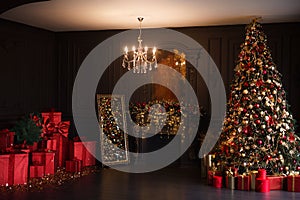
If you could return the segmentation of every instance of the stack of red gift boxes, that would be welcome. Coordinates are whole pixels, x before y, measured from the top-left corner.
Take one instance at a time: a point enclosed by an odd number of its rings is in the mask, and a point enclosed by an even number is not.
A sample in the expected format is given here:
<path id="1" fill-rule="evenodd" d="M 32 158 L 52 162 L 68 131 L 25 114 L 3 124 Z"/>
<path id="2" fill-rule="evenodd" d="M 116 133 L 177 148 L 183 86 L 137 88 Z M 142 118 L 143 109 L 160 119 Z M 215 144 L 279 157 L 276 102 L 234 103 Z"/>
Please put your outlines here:
<path id="1" fill-rule="evenodd" d="M 238 175 L 238 169 L 233 167 L 229 168 L 225 170 L 218 170 L 212 163 L 212 167 L 209 167 L 207 173 L 207 184 L 212 185 L 216 188 L 224 188 L 242 190 L 248 191 L 252 190 L 258 192 L 269 192 L 273 190 L 283 190 L 293 192 L 300 192 L 300 175 L 288 175 L 290 176 L 282 175 L 267 175 L 266 170 L 264 169 L 259 169 L 256 171 L 251 171 L 242 175 Z"/>
<path id="2" fill-rule="evenodd" d="M 30 178 L 39 178 L 47 175 L 51 175 L 55 174 L 58 168 L 64 168 L 68 172 L 80 172 L 85 166 L 92 166 L 96 164 L 96 160 L 94 156 L 96 149 L 96 141 L 73 141 L 68 138 L 70 122 L 68 121 L 61 121 L 62 112 L 45 112 L 41 113 L 43 118 L 43 130 L 41 134 L 42 140 L 35 144 L 33 148 L 22 150 L 15 148 L 14 143 L 14 132 L 10 132 L 8 129 L 0 131 L 0 186 L 3 185 L 7 186 L 10 185 L 23 184 L 27 183 Z"/>

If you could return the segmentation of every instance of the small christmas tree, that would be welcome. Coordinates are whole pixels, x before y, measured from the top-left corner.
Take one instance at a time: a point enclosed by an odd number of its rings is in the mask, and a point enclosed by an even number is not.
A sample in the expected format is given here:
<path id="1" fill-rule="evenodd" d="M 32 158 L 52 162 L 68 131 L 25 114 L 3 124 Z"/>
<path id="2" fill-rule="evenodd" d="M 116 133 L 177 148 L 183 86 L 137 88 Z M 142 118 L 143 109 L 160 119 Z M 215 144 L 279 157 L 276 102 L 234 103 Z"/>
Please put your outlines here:
<path id="1" fill-rule="evenodd" d="M 295 121 L 289 109 L 289 105 L 286 99 L 286 94 L 283 88 L 281 78 L 282 75 L 278 72 L 272 59 L 270 51 L 267 45 L 267 39 L 262 29 L 261 24 L 254 19 L 246 28 L 246 35 L 245 42 L 241 45 L 241 49 L 235 69 L 235 73 L 227 106 L 227 111 L 220 138 L 212 152 L 215 154 L 215 161 L 218 165 L 223 167 L 234 166 L 239 169 L 239 173 L 243 173 L 249 170 L 254 170 L 260 168 L 265 168 L 269 174 L 288 174 L 300 170 L 300 152 L 299 138 L 295 132 Z"/>

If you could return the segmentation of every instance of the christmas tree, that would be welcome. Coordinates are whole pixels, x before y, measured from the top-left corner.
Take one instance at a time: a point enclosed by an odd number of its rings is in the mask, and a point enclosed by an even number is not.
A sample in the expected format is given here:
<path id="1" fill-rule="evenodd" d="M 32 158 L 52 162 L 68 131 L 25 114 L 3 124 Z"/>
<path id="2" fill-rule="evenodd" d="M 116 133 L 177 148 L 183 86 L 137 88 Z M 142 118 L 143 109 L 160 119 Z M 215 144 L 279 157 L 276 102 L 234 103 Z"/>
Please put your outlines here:
<path id="1" fill-rule="evenodd" d="M 228 102 L 226 115 L 220 137 L 212 152 L 215 154 L 215 162 L 218 166 L 223 167 L 233 166 L 239 169 L 239 174 L 260 168 L 266 169 L 268 174 L 291 174 L 300 170 L 300 152 L 299 138 L 295 132 L 295 121 L 289 109 L 290 106 L 287 101 L 286 94 L 281 81 L 282 76 L 276 68 L 271 56 L 270 50 L 267 45 L 267 39 L 262 29 L 261 25 L 257 20 L 253 20 L 246 28 L 246 35 L 245 42 L 241 45 L 241 49 L 234 72 L 234 77 Z"/>

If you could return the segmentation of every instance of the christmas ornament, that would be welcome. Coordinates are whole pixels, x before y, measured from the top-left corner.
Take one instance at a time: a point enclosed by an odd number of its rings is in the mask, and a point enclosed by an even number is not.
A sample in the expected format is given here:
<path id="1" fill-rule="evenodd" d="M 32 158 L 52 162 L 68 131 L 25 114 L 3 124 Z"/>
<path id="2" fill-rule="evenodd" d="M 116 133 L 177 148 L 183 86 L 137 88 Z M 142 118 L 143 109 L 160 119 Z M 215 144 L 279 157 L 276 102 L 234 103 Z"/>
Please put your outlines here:
<path id="1" fill-rule="evenodd" d="M 272 59 L 266 36 L 263 31 L 261 24 L 254 20 L 247 28 L 245 40 L 241 45 L 241 49 L 238 57 L 233 81 L 231 89 L 231 94 L 227 106 L 226 117 L 232 120 L 225 120 L 220 138 L 212 152 L 216 154 L 215 161 L 222 167 L 228 167 L 233 165 L 239 168 L 241 173 L 247 173 L 247 170 L 256 170 L 259 168 L 267 169 L 268 174 L 277 174 L 281 173 L 286 175 L 299 170 L 300 162 L 300 141 L 299 137 L 295 132 L 295 122 L 290 112 L 281 78 L 282 76 L 276 68 L 276 66 Z M 232 141 L 234 141 L 237 147 L 236 151 L 222 151 L 225 147 L 229 148 Z"/>

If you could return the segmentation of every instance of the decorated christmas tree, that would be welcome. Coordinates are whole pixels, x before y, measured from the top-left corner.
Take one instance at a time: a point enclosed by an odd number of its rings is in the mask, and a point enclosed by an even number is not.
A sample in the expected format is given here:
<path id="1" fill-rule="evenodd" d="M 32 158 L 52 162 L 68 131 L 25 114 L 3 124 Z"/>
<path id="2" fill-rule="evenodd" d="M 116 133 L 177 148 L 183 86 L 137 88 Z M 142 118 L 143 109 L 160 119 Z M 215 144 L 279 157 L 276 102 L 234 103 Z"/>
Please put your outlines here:
<path id="1" fill-rule="evenodd" d="M 289 108 L 290 106 L 287 101 L 286 94 L 282 84 L 281 75 L 273 61 L 271 55 L 270 50 L 267 45 L 267 38 L 262 29 L 262 25 L 257 20 L 253 20 L 246 28 L 246 33 L 245 42 L 241 45 L 241 49 L 234 72 L 234 78 L 232 84 L 222 131 L 219 140 L 212 151 L 215 155 L 215 164 L 221 167 L 234 167 L 238 168 L 240 174 L 248 171 L 260 168 L 266 169 L 268 174 L 291 174 L 300 170 L 300 157 L 299 153 L 300 149 L 299 142 L 299 138 L 295 132 L 295 122 Z"/>

